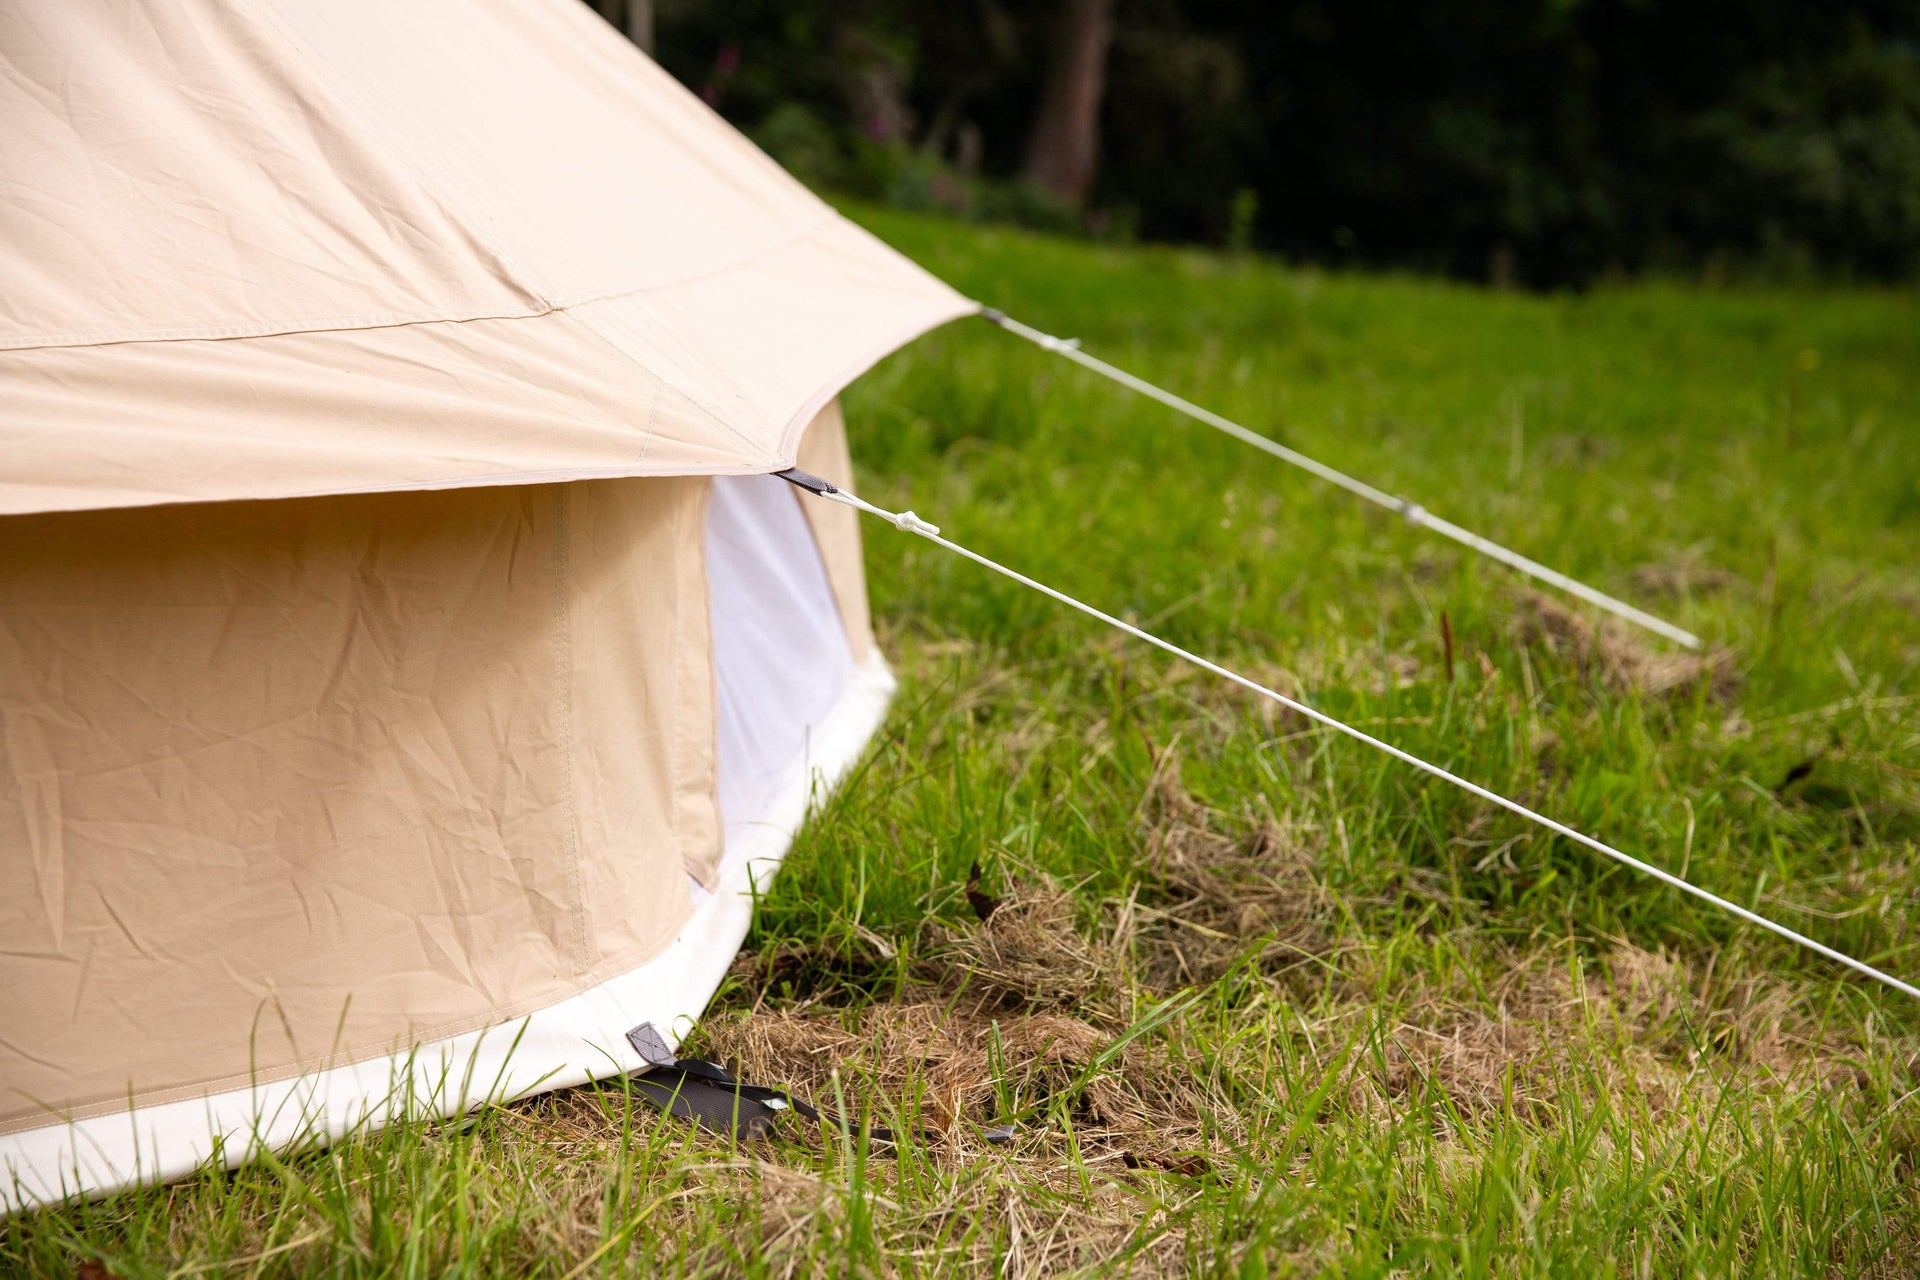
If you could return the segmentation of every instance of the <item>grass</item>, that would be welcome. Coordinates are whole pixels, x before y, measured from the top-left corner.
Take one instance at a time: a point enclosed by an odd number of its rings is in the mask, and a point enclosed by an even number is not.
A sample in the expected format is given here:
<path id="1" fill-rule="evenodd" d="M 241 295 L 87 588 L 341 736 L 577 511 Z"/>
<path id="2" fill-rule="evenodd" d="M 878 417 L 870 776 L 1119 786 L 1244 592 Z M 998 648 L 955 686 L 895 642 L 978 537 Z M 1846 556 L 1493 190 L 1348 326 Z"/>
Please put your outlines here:
<path id="1" fill-rule="evenodd" d="M 904 1274 L 1162 1271 L 1197 1274 L 1911 1275 L 1920 1264 L 1920 1008 L 1496 810 L 1242 695 L 913 538 L 867 526 L 874 610 L 904 686 L 882 740 L 801 837 L 696 1045 L 881 1121 L 940 1131 L 897 1152 L 795 1126 L 778 1142 L 740 1150 L 658 1118 L 614 1082 L 423 1126 L 0 1225 L 0 1268 L 53 1275 Z M 1708 291 L 1650 282 L 1561 297 L 1507 296 L 1417 279 L 1329 275 L 1170 249 L 1110 249 L 856 209 L 877 231 L 967 292 L 1703 634 L 1717 655 L 1702 665 L 1538 600 L 1507 573 L 974 321 L 932 335 L 867 375 L 846 397 L 866 497 L 916 509 L 962 542 L 1270 682 L 1412 750 L 1897 973 L 1920 975 L 1920 571 L 1920 304 L 1911 292 Z M 1017 1141 L 991 1148 L 979 1128 L 1012 1118 Z"/>

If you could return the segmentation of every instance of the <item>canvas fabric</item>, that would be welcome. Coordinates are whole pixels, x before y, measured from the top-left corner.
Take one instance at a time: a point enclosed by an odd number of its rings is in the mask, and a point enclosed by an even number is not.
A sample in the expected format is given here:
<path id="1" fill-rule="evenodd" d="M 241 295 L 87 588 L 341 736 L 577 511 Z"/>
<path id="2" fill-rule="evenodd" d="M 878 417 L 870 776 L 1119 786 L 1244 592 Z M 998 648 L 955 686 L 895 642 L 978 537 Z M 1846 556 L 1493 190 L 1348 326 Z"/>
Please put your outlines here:
<path id="1" fill-rule="evenodd" d="M 0 518 L 0 989 L 0 1126 L 14 1127 L 265 1080 L 511 1018 L 641 963 L 671 940 L 690 910 L 688 874 L 712 867 L 721 839 L 715 796 L 712 646 L 704 561 L 705 479 L 629 480 Z"/>
<path id="2" fill-rule="evenodd" d="M 639 475 L 759 473 L 793 465 L 805 424 L 869 363 L 925 329 L 975 306 L 821 203 L 576 0 L 17 0 L 0 8 L 0 452 L 0 514 Z"/>
<path id="3" fill-rule="evenodd" d="M 575 1082 L 608 1063 L 596 1036 L 637 1009 L 666 1025 L 699 1012 L 746 928 L 748 868 L 778 860 L 818 779 L 853 762 L 892 685 L 872 643 L 854 513 L 800 498 L 763 473 L 791 466 L 852 478 L 835 393 L 876 358 L 974 305 L 832 211 L 574 0 L 19 0 L 0 9 L 0 938 L 0 1157 L 35 1180 L 30 1199 L 125 1185 L 146 1169 L 176 1174 L 248 1131 L 250 1096 L 294 1097 L 296 1076 L 328 1098 L 323 1133 L 343 1133 L 413 1046 L 459 1046 L 526 1013 L 536 1079 Z M 152 1165 L 101 1126 L 147 1125 L 164 1147 Z"/>
<path id="4" fill-rule="evenodd" d="M 810 498 L 795 490 L 794 495 L 813 533 L 848 641 L 854 665 L 864 664 L 875 651 L 860 529 L 860 512 L 844 505 Z M 837 399 L 818 414 L 800 442 L 797 467 L 849 490 L 856 486 L 842 409 Z"/>

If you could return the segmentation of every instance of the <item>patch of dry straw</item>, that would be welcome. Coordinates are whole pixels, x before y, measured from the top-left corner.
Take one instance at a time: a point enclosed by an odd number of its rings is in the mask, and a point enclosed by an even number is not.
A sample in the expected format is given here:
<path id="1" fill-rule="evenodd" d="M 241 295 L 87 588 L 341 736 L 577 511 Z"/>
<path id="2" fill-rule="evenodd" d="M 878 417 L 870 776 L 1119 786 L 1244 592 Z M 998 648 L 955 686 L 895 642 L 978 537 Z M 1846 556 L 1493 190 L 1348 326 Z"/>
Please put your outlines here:
<path id="1" fill-rule="evenodd" d="M 1659 647 L 1622 620 L 1609 618 L 1600 623 L 1548 596 L 1529 592 L 1514 615 L 1512 631 L 1517 640 L 1564 656 L 1580 669 L 1595 675 L 1616 690 L 1635 690 L 1652 697 L 1679 696 L 1705 684 L 1712 695 L 1723 700 L 1735 694 L 1740 683 L 1733 652 L 1723 648 L 1697 652 L 1670 651 Z"/>

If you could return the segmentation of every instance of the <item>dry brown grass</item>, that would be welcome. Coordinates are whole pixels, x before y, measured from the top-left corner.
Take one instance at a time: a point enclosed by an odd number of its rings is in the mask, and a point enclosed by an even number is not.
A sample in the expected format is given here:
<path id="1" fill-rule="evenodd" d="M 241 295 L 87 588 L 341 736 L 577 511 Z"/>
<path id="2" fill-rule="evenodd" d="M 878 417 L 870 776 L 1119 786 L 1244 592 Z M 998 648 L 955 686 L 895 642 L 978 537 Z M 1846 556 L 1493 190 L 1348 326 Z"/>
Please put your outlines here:
<path id="1" fill-rule="evenodd" d="M 1600 623 L 1550 597 L 1530 592 L 1515 613 L 1512 629 L 1517 642 L 1546 648 L 1619 690 L 1634 690 L 1652 697 L 1680 696 L 1705 683 L 1715 698 L 1730 698 L 1740 686 L 1733 652 L 1724 648 L 1694 653 L 1664 650 L 1622 621 L 1610 618 Z"/>
<path id="2" fill-rule="evenodd" d="M 894 1240 L 889 1256 L 923 1264 L 935 1256 L 962 1269 L 1001 1263 L 1002 1274 L 1027 1277 L 1075 1273 L 1162 1274 L 1180 1267 L 1184 1237 L 1153 1196 L 1140 1193 L 1137 1171 L 1183 1167 L 1178 1139 L 1198 1134 L 1198 1099 L 1172 1108 L 1144 1051 L 1123 1050 L 1106 1071 L 1089 1072 L 1118 1032 L 1057 1011 L 1008 1015 L 996 1000 L 976 995 L 841 1008 L 765 1009 L 710 1018 L 701 1027 L 699 1049 L 729 1062 L 744 1078 L 781 1082 L 831 1110 L 862 1097 L 906 1100 L 909 1114 L 873 1116 L 876 1123 L 906 1124 L 914 1144 L 947 1174 L 945 1198 L 908 1213 L 889 1192 L 896 1173 L 888 1161 L 873 1162 L 875 1229 Z M 831 1229 L 846 1208 L 773 1152 L 750 1162 L 763 1250 L 807 1258 L 810 1240 Z M 1004 1119 L 999 1098 L 1038 1116 L 1051 1098 L 1071 1088 L 1072 1134 L 1037 1119 L 1020 1124 L 1011 1145 L 989 1144 L 982 1126 Z M 839 1142 L 837 1134 L 791 1128 L 787 1135 L 809 1142 Z M 1163 1121 L 1176 1110 L 1182 1123 L 1170 1131 Z"/>
<path id="3" fill-rule="evenodd" d="M 1078 926 L 1075 896 L 1043 877 L 1018 885 L 998 903 L 987 918 L 952 926 L 934 924 L 928 927 L 924 958 L 918 969 L 920 976 L 941 988 L 1002 1008 L 1053 1008 L 1110 1009 L 1123 983 L 1123 959 L 1113 938 L 1090 937 Z"/>
<path id="4" fill-rule="evenodd" d="M 1212 1045 L 1205 1069 L 1194 1066 L 1203 1030 L 1179 1027 L 1129 1043 L 1094 1070 L 1124 1027 L 1049 1007 L 1010 1012 L 999 990 L 966 994 L 929 983 L 923 998 L 851 1008 L 743 1009 L 703 1023 L 698 1046 L 755 1079 L 782 1081 L 831 1107 L 839 1096 L 895 1099 L 917 1108 L 922 1143 L 961 1189 L 945 1211 L 963 1220 L 983 1215 L 1020 1238 L 1015 1274 L 1041 1276 L 1107 1267 L 1152 1273 L 1182 1265 L 1184 1242 L 1174 1223 L 1136 1253 L 1153 1179 L 1206 1178 L 1228 1169 L 1260 1125 L 1249 1100 L 1263 1096 L 1285 1113 L 1300 1101 L 1266 1078 L 1257 1045 Z M 1313 1007 L 1294 1009 L 1306 1044 L 1304 1081 L 1318 1072 L 1343 1071 L 1337 1096 L 1350 1115 L 1387 1124 L 1406 1112 L 1415 1093 L 1437 1090 L 1468 1125 L 1507 1112 L 1530 1124 L 1553 1124 L 1575 1100 L 1630 1107 L 1659 1130 L 1702 1125 L 1700 1099 L 1737 1084 L 1750 1105 L 1784 1104 L 1808 1090 L 1856 1087 L 1855 1045 L 1822 1036 L 1781 985 L 1750 979 L 1723 987 L 1671 955 L 1621 945 L 1581 964 L 1563 947 L 1513 954 L 1504 980 L 1482 1001 L 1443 985 L 1404 991 L 1388 1015 L 1353 982 Z M 787 1199 L 761 1213 L 776 1234 L 825 1230 L 803 1184 L 770 1178 L 758 1193 Z M 1025 1119 L 1012 1147 L 989 1146 L 981 1129 L 1006 1119 L 1009 1101 Z M 1170 938 L 1145 929 L 1132 949 L 1135 964 L 1151 964 Z M 933 1227 L 896 1221 L 904 1240 Z M 1463 1178 L 1473 1162 L 1458 1148 Z"/>
<path id="5" fill-rule="evenodd" d="M 700 1131 L 673 1132 L 674 1122 L 644 1110 L 624 1120 L 582 1091 L 569 1091 L 544 1104 L 528 1104 L 514 1139 L 529 1146 L 585 1152 L 625 1140 L 685 1142 L 667 1189 L 621 1211 L 616 1221 L 645 1223 L 647 1237 L 706 1239 L 704 1250 L 680 1261 L 695 1270 L 731 1274 L 742 1256 L 780 1276 L 815 1275 L 832 1240 L 843 1239 L 855 1212 L 884 1247 L 888 1275 L 922 1274 L 933 1263 L 963 1274 L 1001 1263 L 1001 1274 L 1028 1277 L 1076 1273 L 1161 1275 L 1180 1267 L 1184 1235 L 1158 1204 L 1121 1180 L 1079 1178 L 1059 1135 L 1034 1135 L 1012 1152 L 953 1137 L 941 1138 L 937 1158 L 945 1175 L 937 1192 L 902 1186 L 898 1167 L 886 1158 L 870 1161 L 858 1193 L 787 1147 L 763 1144 L 738 1149 Z M 526 1245 L 537 1254 L 650 1266 L 647 1251 L 621 1240 L 619 1251 L 605 1250 L 608 1187 L 603 1167 L 580 1159 L 566 1180 L 569 1208 L 542 1216 L 548 1229 Z M 743 1068 L 804 1046 L 838 1046 L 853 1061 L 867 1058 L 821 1021 L 749 1018 L 728 1021 L 716 1042 L 739 1048 Z M 887 1049 L 930 1028 L 920 1012 L 903 1010 L 897 1030 L 875 1023 Z M 732 1225 L 726 1240 L 713 1240 L 715 1208 L 724 1203 Z M 832 1085 L 830 1072 L 818 1077 L 823 1092 Z"/>
<path id="6" fill-rule="evenodd" d="M 1131 818 L 1142 854 L 1140 888 L 1125 899 L 1099 901 L 1007 863 L 997 898 L 975 881 L 965 886 L 971 911 L 888 938 L 861 931 L 846 955 L 790 943 L 740 960 L 736 996 L 702 1022 L 688 1050 L 723 1061 L 748 1080 L 785 1085 L 826 1108 L 903 1130 L 914 1159 L 870 1161 L 856 1206 L 836 1156 L 840 1134 L 787 1121 L 781 1142 L 736 1147 L 643 1110 L 627 1122 L 581 1091 L 526 1104 L 513 1140 L 564 1154 L 573 1173 L 547 1187 L 567 1204 L 526 1247 L 584 1258 L 601 1238 L 607 1189 L 594 1156 L 630 1125 L 645 1140 L 684 1145 L 675 1188 L 650 1209 L 650 1231 L 711 1230 L 718 1203 L 735 1224 L 709 1260 L 718 1269 L 749 1253 L 779 1274 L 802 1275 L 861 1219 L 891 1260 L 884 1274 L 1000 1266 L 1005 1275 L 1162 1274 L 1238 1254 L 1195 1231 L 1177 1207 L 1234 1180 L 1298 1176 L 1314 1146 L 1347 1125 L 1393 1125 L 1413 1113 L 1434 1117 L 1428 1154 L 1397 1175 L 1445 1189 L 1477 1176 L 1476 1135 L 1507 1116 L 1546 1129 L 1595 1104 L 1624 1111 L 1649 1135 L 1687 1133 L 1719 1150 L 1738 1140 L 1711 1120 L 1714 1098 L 1736 1096 L 1746 1119 L 1863 1087 L 1863 1046 L 1820 1025 L 1781 980 L 1718 977 L 1711 964 L 1617 942 L 1598 952 L 1566 942 L 1493 953 L 1470 933 L 1450 940 L 1473 954 L 1461 965 L 1399 967 L 1389 983 L 1381 948 L 1322 875 L 1323 834 L 1290 813 L 1218 811 L 1186 788 L 1177 747 L 1161 748 Z M 1239 1037 L 1190 1006 L 1144 1035 L 1130 1035 L 1143 1011 L 1226 983 L 1241 991 L 1227 1021 L 1256 1030 Z M 1337 1257 L 1338 1230 L 1319 1223 L 1280 1246 L 1258 1245 L 1273 1266 L 1311 1274 Z M 1328 1079 L 1327 1109 L 1287 1155 L 1273 1143 Z M 905 982 L 878 1000 L 859 980 L 894 961 Z M 766 999 L 768 986 L 793 978 L 799 999 Z M 1013 1141 L 990 1143 L 987 1129 L 1012 1121 Z"/>
<path id="7" fill-rule="evenodd" d="M 1661 561 L 1645 563 L 1634 570 L 1633 579 L 1636 590 L 1649 596 L 1672 598 L 1723 591 L 1737 582 L 1735 575 L 1725 569 L 1706 562 L 1695 552 L 1686 552 Z"/>
<path id="8" fill-rule="evenodd" d="M 1149 918 L 1139 971 L 1148 986 L 1161 990 L 1211 981 L 1256 945 L 1260 964 L 1282 968 L 1323 957 L 1333 950 L 1332 901 L 1315 875 L 1316 835 L 1292 820 L 1265 814 L 1244 834 L 1227 834 L 1228 821 L 1194 799 L 1182 782 L 1178 751 L 1171 746 L 1157 753 L 1152 779 L 1139 807 L 1148 870 L 1158 879 L 1156 901 L 1144 908 Z"/>
<path id="9" fill-rule="evenodd" d="M 1043 1275 L 1115 1260 L 1140 1224 L 1125 1213 L 1144 1178 L 1213 1176 L 1259 1131 L 1258 1099 L 1286 1108 L 1298 1100 L 1276 1095 L 1262 1043 L 1203 1045 L 1204 1031 L 1173 1025 L 1122 1045 L 1128 1010 L 1171 990 L 1209 983 L 1237 963 L 1249 964 L 1299 1028 L 1302 1077 L 1342 1072 L 1338 1098 L 1351 1115 L 1388 1122 L 1436 1091 L 1466 1124 L 1508 1112 L 1529 1123 L 1551 1124 L 1574 1100 L 1629 1107 L 1657 1126 L 1700 1124 L 1699 1098 L 1738 1085 L 1752 1105 L 1785 1104 L 1809 1090 L 1845 1090 L 1859 1084 L 1858 1045 L 1822 1032 L 1781 983 L 1753 977 L 1725 983 L 1671 955 L 1619 943 L 1595 958 L 1558 945 L 1496 957 L 1500 979 L 1488 990 L 1418 978 L 1379 1000 L 1366 940 L 1344 937 L 1332 896 L 1316 873 L 1317 833 L 1282 814 L 1238 825 L 1197 801 L 1182 784 L 1178 753 L 1162 750 L 1137 812 L 1151 890 L 1089 914 L 1058 886 L 1032 875 L 974 920 L 928 928 L 907 997 L 858 1007 L 739 1008 L 703 1023 L 698 1046 L 756 1080 L 782 1081 L 831 1108 L 843 1097 L 890 1098 L 916 1118 L 938 1162 L 957 1169 L 988 1161 L 996 1171 L 999 1200 L 965 1210 L 1019 1216 L 1023 1274 Z M 1130 1264 L 1160 1266 L 1180 1253 L 1172 1229 Z M 982 1130 L 1017 1115 L 1023 1120 L 1012 1147 L 988 1146 Z M 1290 981 L 1303 968 L 1315 982 Z"/>
<path id="10" fill-rule="evenodd" d="M 1755 977 L 1720 985 L 1672 955 L 1618 943 L 1598 959 L 1582 959 L 1562 949 L 1512 955 L 1503 978 L 1481 1000 L 1439 987 L 1411 990 L 1395 1024 L 1386 1028 L 1370 1068 L 1356 1073 L 1348 1098 L 1358 1110 L 1384 1115 L 1394 1112 L 1413 1089 L 1435 1087 L 1465 1119 L 1484 1119 L 1505 1108 L 1534 1123 L 1551 1123 L 1573 1101 L 1631 1106 L 1657 1125 L 1690 1122 L 1689 1091 L 1697 1097 L 1738 1086 L 1757 1105 L 1783 1104 L 1809 1089 L 1844 1090 L 1861 1084 L 1861 1045 L 1822 1027 L 1794 1003 L 1786 984 Z M 1365 1011 L 1347 1005 L 1344 1015 L 1365 1020 Z"/>

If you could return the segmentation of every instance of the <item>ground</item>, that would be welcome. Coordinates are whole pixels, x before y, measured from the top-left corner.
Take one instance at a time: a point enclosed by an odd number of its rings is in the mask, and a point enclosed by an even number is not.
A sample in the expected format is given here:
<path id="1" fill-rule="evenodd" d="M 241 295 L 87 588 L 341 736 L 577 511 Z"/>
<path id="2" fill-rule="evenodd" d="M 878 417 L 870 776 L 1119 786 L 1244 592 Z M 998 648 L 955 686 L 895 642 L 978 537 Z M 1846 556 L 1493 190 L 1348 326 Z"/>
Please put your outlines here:
<path id="1" fill-rule="evenodd" d="M 1911 1275 L 1920 1264 L 1920 1006 L 880 524 L 867 524 L 879 637 L 903 684 L 882 738 L 803 834 L 694 1047 L 915 1135 L 897 1150 L 789 1123 L 779 1141 L 738 1148 L 657 1116 L 612 1082 L 0 1225 L 0 1269 L 100 1277 L 202 1274 L 1069 1274 Z M 969 293 L 1705 635 L 1704 657 L 1611 624 L 1325 485 L 972 320 L 922 340 L 860 380 L 846 401 L 865 496 L 918 511 L 957 539 L 1851 953 L 1920 977 L 1920 303 L 1912 292 L 1614 284 L 1580 296 L 1516 296 L 1408 278 L 1336 275 L 1180 250 L 1108 248 L 856 209 L 854 215 Z"/>

